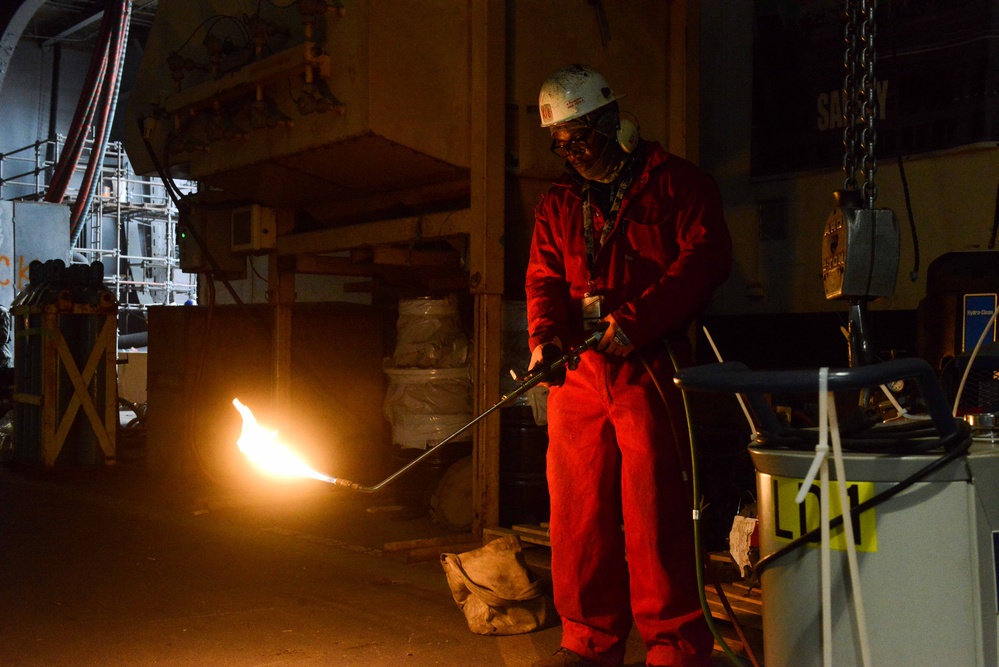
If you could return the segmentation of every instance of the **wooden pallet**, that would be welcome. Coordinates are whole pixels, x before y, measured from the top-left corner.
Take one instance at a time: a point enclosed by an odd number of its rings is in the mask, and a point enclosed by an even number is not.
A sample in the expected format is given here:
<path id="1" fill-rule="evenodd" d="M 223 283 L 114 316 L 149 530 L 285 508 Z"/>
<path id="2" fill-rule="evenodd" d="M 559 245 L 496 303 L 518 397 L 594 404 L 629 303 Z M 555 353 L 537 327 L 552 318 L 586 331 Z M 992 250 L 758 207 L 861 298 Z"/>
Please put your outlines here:
<path id="1" fill-rule="evenodd" d="M 762 599 L 759 590 L 751 590 L 742 582 L 720 584 L 723 592 L 734 612 L 737 620 L 742 626 L 762 630 Z M 723 620 L 728 620 L 728 615 L 713 585 L 705 586 L 706 597 L 713 617 Z"/>
<path id="2" fill-rule="evenodd" d="M 483 530 L 484 538 L 488 538 L 491 536 L 498 537 L 508 535 L 517 535 L 525 543 L 543 546 L 550 548 L 550 543 L 548 522 L 538 524 L 521 524 L 515 525 L 511 528 L 490 528 Z"/>
<path id="3" fill-rule="evenodd" d="M 384 543 L 381 551 L 382 555 L 388 558 L 406 563 L 412 563 L 439 560 L 442 553 L 461 553 L 475 549 L 483 545 L 483 540 L 470 534 L 466 535 L 459 534 L 439 537 Z"/>

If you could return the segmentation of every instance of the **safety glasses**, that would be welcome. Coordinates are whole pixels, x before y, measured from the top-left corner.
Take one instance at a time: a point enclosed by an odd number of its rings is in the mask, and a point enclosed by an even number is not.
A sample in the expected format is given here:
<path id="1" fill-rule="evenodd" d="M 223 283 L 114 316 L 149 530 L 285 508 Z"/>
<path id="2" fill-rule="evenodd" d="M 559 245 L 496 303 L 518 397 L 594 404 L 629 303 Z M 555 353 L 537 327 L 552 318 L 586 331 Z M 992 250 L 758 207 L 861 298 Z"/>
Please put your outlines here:
<path id="1" fill-rule="evenodd" d="M 588 140 L 592 136 L 593 128 L 590 128 L 586 133 L 578 138 L 565 142 L 560 142 L 553 138 L 550 147 L 551 152 L 561 158 L 567 158 L 571 156 L 579 156 L 585 153 L 589 147 Z"/>

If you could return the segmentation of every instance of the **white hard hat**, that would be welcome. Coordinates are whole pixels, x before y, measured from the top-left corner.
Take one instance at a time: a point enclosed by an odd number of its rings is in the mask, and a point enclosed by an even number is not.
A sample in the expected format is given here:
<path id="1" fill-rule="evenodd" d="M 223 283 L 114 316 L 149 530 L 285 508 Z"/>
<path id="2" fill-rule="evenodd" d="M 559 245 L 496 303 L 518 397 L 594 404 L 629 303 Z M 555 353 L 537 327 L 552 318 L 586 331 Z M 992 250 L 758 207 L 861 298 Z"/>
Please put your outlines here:
<path id="1" fill-rule="evenodd" d="M 542 85 L 539 96 L 539 110 L 542 127 L 550 127 L 578 118 L 625 96 L 615 94 L 604 76 L 584 65 L 574 64 L 561 69 L 550 76 Z"/>

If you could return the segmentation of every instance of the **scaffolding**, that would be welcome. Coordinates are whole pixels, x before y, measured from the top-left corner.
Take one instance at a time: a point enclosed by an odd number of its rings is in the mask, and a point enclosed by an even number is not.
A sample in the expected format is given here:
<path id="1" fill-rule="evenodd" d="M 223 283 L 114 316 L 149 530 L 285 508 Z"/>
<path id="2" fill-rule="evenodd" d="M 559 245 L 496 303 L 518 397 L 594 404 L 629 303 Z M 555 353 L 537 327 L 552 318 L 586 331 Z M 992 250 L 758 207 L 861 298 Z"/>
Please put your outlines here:
<path id="1" fill-rule="evenodd" d="M 105 268 L 105 283 L 114 294 L 122 314 L 136 315 L 145 320 L 147 306 L 180 304 L 197 299 L 197 275 L 180 271 L 176 233 L 177 211 L 161 179 L 139 176 L 134 173 L 120 142 L 111 142 L 107 147 L 96 191 L 84 216 L 82 232 L 72 250 L 73 262 L 86 263 L 101 262 Z M 44 140 L 0 155 L 0 199 L 42 200 L 65 140 L 64 136 L 58 135 L 55 141 Z M 80 194 L 79 185 L 93 145 L 92 139 L 88 139 L 66 194 L 66 203 L 72 203 Z M 194 192 L 196 185 L 193 181 L 174 181 L 182 193 Z M 123 333 L 127 333 L 129 317 L 122 317 Z"/>

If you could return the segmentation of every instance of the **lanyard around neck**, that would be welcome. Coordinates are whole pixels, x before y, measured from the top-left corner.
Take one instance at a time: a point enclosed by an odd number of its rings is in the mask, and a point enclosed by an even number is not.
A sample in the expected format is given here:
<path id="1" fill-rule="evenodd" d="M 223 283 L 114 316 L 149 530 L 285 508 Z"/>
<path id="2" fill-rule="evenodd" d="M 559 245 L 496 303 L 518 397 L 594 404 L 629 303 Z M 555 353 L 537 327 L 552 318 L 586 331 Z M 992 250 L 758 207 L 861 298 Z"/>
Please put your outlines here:
<path id="1" fill-rule="evenodd" d="M 617 188 L 609 210 L 605 218 L 605 223 L 602 229 L 598 248 L 595 244 L 593 217 L 590 187 L 590 181 L 584 181 L 582 188 L 582 204 L 583 222 L 588 268 L 592 271 L 596 254 L 603 247 L 618 224 L 620 209 L 624 196 L 631 184 L 633 175 L 631 169 L 625 169 L 619 178 Z"/>

